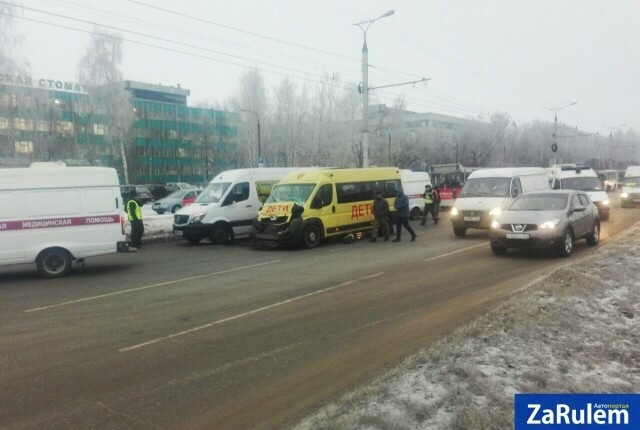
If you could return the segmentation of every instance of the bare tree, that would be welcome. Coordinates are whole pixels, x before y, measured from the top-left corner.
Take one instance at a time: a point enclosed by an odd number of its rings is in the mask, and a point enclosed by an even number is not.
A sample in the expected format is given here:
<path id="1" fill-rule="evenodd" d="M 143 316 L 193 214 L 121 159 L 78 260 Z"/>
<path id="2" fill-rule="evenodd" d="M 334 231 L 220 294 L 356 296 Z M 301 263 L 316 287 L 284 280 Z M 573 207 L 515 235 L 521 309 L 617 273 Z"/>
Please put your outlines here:
<path id="1" fill-rule="evenodd" d="M 131 131 L 135 117 L 129 94 L 124 87 L 122 79 L 121 67 L 122 59 L 122 41 L 119 35 L 97 27 L 92 36 L 86 52 L 78 64 L 79 80 L 88 89 L 94 127 L 94 133 L 103 133 L 110 138 L 112 146 L 120 153 L 125 181 L 129 183 L 129 165 L 135 173 L 137 167 Z M 106 125 L 106 130 L 101 130 L 101 125 Z M 104 118 L 104 123 L 99 122 L 100 117 Z M 129 158 L 132 163 L 127 163 Z"/>

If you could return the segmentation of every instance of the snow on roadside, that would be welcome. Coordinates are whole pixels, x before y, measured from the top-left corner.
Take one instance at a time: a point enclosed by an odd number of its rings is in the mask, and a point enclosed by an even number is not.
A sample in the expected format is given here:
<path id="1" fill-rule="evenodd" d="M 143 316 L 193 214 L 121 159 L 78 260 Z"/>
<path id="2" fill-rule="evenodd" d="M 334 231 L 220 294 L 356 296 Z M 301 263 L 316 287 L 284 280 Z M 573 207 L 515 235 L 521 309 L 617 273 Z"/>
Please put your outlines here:
<path id="1" fill-rule="evenodd" d="M 557 270 L 543 279 L 516 293 L 507 301 L 412 357 L 384 376 L 302 421 L 296 428 L 300 430 L 313 429 L 500 429 L 513 428 L 513 402 L 515 393 L 537 392 L 627 393 L 636 392 L 640 384 L 640 261 L 640 227 L 636 226 L 592 256 Z"/>
<path id="2" fill-rule="evenodd" d="M 151 240 L 158 241 L 167 240 L 171 240 L 175 238 L 172 232 L 173 214 L 167 213 L 160 215 L 153 211 L 151 207 L 151 203 L 141 206 L 142 217 L 145 230 L 142 242 Z M 130 236 L 130 224 L 126 215 L 124 213 L 126 221 L 125 230 L 128 237 Z"/>

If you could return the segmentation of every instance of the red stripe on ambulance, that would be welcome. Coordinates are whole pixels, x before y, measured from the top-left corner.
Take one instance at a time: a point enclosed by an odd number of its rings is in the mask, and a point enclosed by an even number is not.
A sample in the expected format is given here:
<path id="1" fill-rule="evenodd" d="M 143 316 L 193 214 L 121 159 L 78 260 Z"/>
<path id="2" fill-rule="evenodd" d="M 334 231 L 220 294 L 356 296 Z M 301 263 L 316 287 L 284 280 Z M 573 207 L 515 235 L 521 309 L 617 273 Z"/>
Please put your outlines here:
<path id="1" fill-rule="evenodd" d="M 89 225 L 105 224 L 120 223 L 120 215 L 105 215 L 101 216 L 81 217 L 43 219 L 4 222 L 0 222 L 0 231 L 38 229 L 80 226 Z"/>

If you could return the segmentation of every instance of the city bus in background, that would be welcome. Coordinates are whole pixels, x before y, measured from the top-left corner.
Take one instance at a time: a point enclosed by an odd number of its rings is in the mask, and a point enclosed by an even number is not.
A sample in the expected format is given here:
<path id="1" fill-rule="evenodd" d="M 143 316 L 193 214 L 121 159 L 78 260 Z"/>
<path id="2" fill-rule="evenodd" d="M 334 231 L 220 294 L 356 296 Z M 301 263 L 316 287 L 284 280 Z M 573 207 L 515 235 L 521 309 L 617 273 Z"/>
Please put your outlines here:
<path id="1" fill-rule="evenodd" d="M 452 207 L 457 197 L 460 193 L 465 182 L 470 173 L 479 168 L 474 168 L 464 167 L 460 164 L 449 164 L 433 165 L 429 167 L 429 173 L 433 186 L 437 188 L 440 196 L 441 202 L 440 207 Z"/>

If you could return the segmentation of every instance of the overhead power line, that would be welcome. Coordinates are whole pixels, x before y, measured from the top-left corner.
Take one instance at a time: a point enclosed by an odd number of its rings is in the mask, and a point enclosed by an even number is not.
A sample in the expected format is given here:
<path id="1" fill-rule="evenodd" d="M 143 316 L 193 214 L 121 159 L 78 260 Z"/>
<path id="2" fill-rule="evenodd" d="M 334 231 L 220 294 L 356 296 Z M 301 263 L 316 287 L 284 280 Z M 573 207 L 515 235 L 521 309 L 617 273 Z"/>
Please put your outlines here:
<path id="1" fill-rule="evenodd" d="M 358 59 L 340 54 L 312 47 L 307 46 L 292 42 L 241 29 L 239 28 L 219 23 L 195 16 L 164 8 L 136 0 L 128 0 L 129 2 L 141 5 L 150 8 L 197 21 L 220 27 L 229 30 L 268 40 L 303 49 L 308 50 L 346 59 L 357 62 L 361 62 Z"/>

